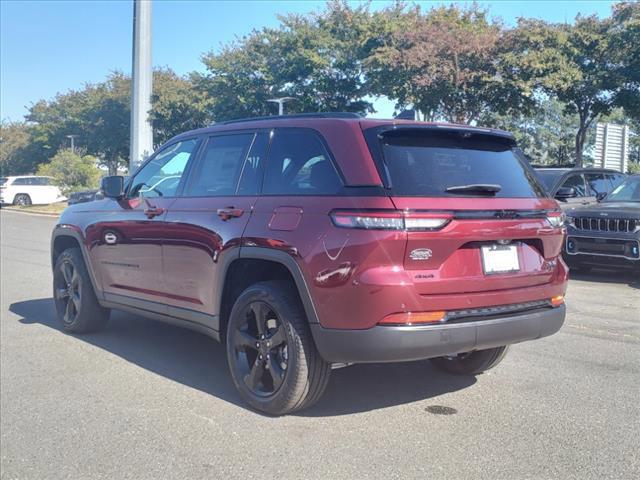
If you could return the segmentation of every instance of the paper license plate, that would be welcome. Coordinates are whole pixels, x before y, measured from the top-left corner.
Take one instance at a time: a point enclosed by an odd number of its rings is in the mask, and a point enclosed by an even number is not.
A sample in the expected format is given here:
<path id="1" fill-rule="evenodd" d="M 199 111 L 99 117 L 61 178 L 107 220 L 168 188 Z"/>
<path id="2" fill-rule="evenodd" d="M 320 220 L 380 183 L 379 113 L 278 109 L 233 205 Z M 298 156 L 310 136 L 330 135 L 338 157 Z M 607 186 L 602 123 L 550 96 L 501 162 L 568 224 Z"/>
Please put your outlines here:
<path id="1" fill-rule="evenodd" d="M 515 272 L 520 270 L 519 260 L 517 246 L 513 245 L 491 245 L 489 246 L 482 246 L 481 248 L 484 273 L 488 275 L 491 274 Z"/>

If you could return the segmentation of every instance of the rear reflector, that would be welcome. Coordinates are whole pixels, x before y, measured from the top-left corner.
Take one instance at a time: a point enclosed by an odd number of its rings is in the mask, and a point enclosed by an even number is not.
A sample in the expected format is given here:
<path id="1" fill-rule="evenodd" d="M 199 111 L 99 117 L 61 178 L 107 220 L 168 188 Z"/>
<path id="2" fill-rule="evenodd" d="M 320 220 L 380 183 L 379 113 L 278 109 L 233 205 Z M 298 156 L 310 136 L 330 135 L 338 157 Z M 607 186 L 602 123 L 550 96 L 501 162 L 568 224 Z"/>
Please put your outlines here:
<path id="1" fill-rule="evenodd" d="M 564 304 L 564 297 L 563 295 L 559 295 L 551 298 L 551 305 L 554 307 L 558 307 Z"/>
<path id="2" fill-rule="evenodd" d="M 433 311 L 431 312 L 414 312 L 398 313 L 389 315 L 379 322 L 379 324 L 386 325 L 412 325 L 432 323 L 438 323 L 444 321 L 446 317 L 446 311 Z"/>
<path id="3" fill-rule="evenodd" d="M 428 212 L 414 212 L 391 210 L 383 210 L 379 211 L 333 211 L 330 215 L 335 226 L 345 228 L 367 229 L 374 230 L 405 230 L 420 231 L 439 230 L 449 223 L 453 217 L 452 213 Z"/>

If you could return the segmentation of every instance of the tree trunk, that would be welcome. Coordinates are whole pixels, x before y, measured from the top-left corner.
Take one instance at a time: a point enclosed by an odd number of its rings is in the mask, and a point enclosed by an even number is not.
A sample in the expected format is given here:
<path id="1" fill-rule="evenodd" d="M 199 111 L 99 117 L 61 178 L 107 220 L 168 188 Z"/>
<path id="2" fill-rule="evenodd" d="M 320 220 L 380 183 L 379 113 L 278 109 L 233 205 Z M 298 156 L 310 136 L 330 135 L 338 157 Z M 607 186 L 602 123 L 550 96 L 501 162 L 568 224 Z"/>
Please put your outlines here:
<path id="1" fill-rule="evenodd" d="M 583 155 L 584 141 L 582 127 L 580 127 L 576 135 L 575 142 L 575 166 L 580 169 L 583 165 Z"/>

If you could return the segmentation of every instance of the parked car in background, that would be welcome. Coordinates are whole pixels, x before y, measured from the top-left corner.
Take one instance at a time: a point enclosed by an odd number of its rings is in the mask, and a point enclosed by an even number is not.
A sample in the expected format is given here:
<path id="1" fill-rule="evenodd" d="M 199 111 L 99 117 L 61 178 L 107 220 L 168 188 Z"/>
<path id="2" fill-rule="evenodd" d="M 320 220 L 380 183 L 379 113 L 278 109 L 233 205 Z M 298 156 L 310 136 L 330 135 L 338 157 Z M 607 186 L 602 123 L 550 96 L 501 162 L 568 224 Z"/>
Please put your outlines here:
<path id="1" fill-rule="evenodd" d="M 0 178 L 0 203 L 24 206 L 55 203 L 66 200 L 59 188 L 53 183 L 52 177 L 40 176 L 9 176 Z"/>
<path id="2" fill-rule="evenodd" d="M 587 270 L 593 267 L 622 268 L 634 269 L 637 273 L 640 272 L 640 175 L 633 175 L 607 195 L 598 204 L 566 210 L 567 217 L 568 235 L 566 240 L 564 257 L 571 269 Z"/>
<path id="3" fill-rule="evenodd" d="M 99 189 L 94 189 L 90 190 L 75 192 L 69 194 L 68 203 L 70 205 L 89 202 L 99 199 L 103 198 Z"/>
<path id="4" fill-rule="evenodd" d="M 228 368 L 239 394 L 252 408 L 272 414 L 286 414 L 309 406 L 321 397 L 333 368 L 353 363 L 394 362 L 430 359 L 436 367 L 450 374 L 476 375 L 499 364 L 511 344 L 548 336 L 559 330 L 564 322 L 568 270 L 561 256 L 566 231 L 560 206 L 543 190 L 511 134 L 498 130 L 397 120 L 364 119 L 354 114 L 326 114 L 283 116 L 227 122 L 182 134 L 165 143 L 127 182 L 120 176 L 103 178 L 104 200 L 67 207 L 52 234 L 51 253 L 56 314 L 63 330 L 79 333 L 99 330 L 105 326 L 111 309 L 120 309 L 196 330 L 226 343 Z"/>
<path id="5" fill-rule="evenodd" d="M 559 201 L 562 208 L 567 208 L 596 203 L 598 195 L 604 195 L 611 191 L 623 182 L 626 176 L 616 170 L 593 168 L 562 168 L 534 166 L 534 170 L 551 197 Z"/>

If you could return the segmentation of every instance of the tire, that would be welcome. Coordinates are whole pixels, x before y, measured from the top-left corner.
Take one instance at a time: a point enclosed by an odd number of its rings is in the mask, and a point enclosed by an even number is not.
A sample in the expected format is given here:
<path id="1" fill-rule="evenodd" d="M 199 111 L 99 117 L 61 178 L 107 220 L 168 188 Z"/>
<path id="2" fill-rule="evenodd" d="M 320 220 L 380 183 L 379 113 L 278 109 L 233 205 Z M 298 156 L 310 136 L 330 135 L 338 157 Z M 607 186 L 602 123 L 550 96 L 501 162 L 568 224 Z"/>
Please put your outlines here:
<path id="1" fill-rule="evenodd" d="M 14 197 L 14 201 L 13 204 L 17 206 L 30 206 L 32 205 L 32 201 L 29 195 L 27 194 L 18 194 Z"/>
<path id="2" fill-rule="evenodd" d="M 439 357 L 431 359 L 432 364 L 439 369 L 447 373 L 458 375 L 478 375 L 498 365 L 504 358 L 508 350 L 508 346 L 503 346 L 490 349 L 482 350 L 459 354 L 455 356 L 451 356 Z"/>
<path id="3" fill-rule="evenodd" d="M 76 247 L 63 251 L 58 258 L 54 267 L 53 294 L 57 317 L 63 329 L 68 332 L 77 333 L 86 333 L 98 331 L 104 328 L 108 320 L 110 311 L 100 306 L 98 302 L 87 270 L 80 249 Z"/>
<path id="4" fill-rule="evenodd" d="M 250 286 L 239 295 L 231 311 L 226 334 L 227 359 L 233 381 L 243 400 L 256 410 L 272 415 L 288 414 L 310 406 L 320 398 L 326 388 L 331 372 L 330 364 L 322 359 L 314 344 L 305 314 L 295 290 L 287 282 L 267 281 Z"/>

